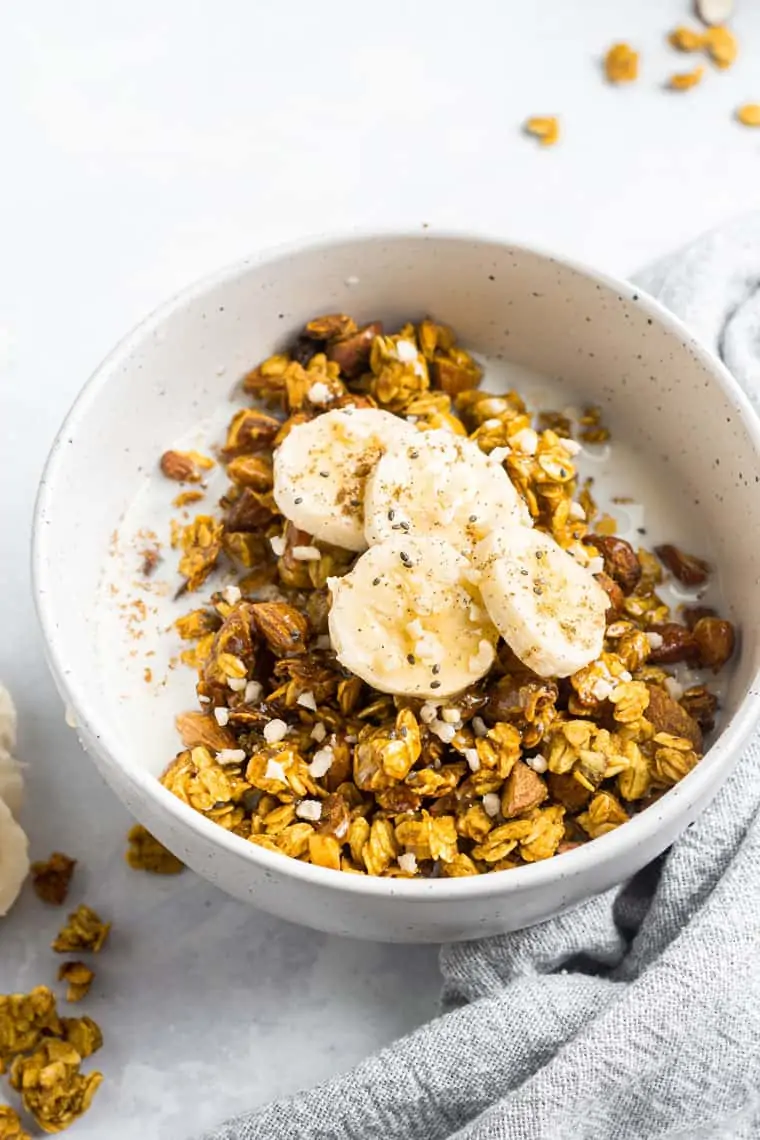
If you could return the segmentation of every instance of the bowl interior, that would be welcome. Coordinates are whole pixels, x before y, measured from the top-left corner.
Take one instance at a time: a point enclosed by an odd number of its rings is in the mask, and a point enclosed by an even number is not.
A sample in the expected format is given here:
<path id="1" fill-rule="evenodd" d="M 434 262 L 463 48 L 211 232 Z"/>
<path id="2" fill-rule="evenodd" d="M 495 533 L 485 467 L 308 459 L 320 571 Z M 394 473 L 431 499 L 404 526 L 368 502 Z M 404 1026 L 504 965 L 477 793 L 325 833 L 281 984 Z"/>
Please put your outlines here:
<path id="1" fill-rule="evenodd" d="M 172 720 L 181 709 L 194 707 L 194 673 L 175 662 L 181 644 L 165 628 L 193 602 L 173 600 L 176 555 L 167 546 L 171 519 L 183 516 L 170 502 L 179 489 L 155 474 L 159 455 L 170 446 L 200 444 L 219 438 L 237 400 L 236 380 L 262 358 L 285 344 L 307 319 L 321 312 L 346 311 L 360 321 L 381 317 L 389 327 L 428 314 L 455 327 L 460 340 L 489 365 L 485 385 L 532 388 L 539 406 L 597 403 L 616 440 L 624 441 L 628 467 L 638 465 L 647 508 L 645 544 L 679 539 L 717 562 L 723 603 L 742 629 L 741 652 L 723 694 L 725 730 L 746 694 L 760 661 L 756 623 L 747 619 L 757 605 L 759 549 L 753 538 L 760 518 L 758 443 L 742 397 L 716 379 L 716 365 L 684 331 L 638 292 L 537 253 L 489 241 L 424 235 L 343 240 L 245 263 L 180 296 L 128 337 L 100 369 L 78 402 L 57 443 L 41 494 L 37 541 L 37 571 L 41 610 L 55 669 L 80 722 L 98 739 L 125 773 L 160 772 L 179 747 Z M 139 572 L 144 552 L 159 543 L 163 561 L 147 581 Z M 217 473 L 205 502 L 189 508 L 190 515 L 214 507 Z M 626 494 L 624 482 L 610 489 Z"/>

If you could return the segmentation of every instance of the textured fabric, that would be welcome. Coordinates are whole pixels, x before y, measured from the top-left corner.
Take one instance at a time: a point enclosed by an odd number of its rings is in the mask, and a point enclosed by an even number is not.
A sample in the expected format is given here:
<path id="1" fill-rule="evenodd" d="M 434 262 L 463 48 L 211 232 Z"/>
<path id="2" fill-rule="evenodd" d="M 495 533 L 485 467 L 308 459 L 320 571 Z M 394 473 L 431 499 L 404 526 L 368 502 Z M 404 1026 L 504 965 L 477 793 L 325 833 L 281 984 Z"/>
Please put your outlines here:
<path id="1" fill-rule="evenodd" d="M 760 1133 L 760 745 L 756 739 L 715 801 L 664 857 L 627 884 L 535 928 L 487 940 L 441 948 L 444 1015 L 324 1086 L 257 1110 L 221 1128 L 210 1140 L 669 1140 L 707 1138 L 749 1140 Z M 760 391 L 760 216 L 754 216 L 705 237 L 639 276 L 640 285 L 660 298 L 724 359 L 754 400 Z"/>

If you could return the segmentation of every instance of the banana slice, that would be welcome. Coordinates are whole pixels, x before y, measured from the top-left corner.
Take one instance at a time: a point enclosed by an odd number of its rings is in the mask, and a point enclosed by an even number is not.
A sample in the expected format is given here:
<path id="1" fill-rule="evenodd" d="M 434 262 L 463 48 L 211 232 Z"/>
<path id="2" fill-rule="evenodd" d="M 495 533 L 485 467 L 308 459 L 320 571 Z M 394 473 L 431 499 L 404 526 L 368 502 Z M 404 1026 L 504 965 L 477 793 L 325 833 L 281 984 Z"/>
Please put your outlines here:
<path id="1" fill-rule="evenodd" d="M 396 535 L 364 552 L 347 576 L 327 580 L 333 598 L 328 622 L 331 640 L 341 664 L 382 692 L 440 699 L 462 690 L 483 676 L 493 664 L 498 633 L 483 609 L 472 581 L 472 570 L 466 559 L 444 540 L 427 536 Z"/>
<path id="2" fill-rule="evenodd" d="M 274 499 L 284 516 L 316 539 L 354 551 L 364 550 L 367 545 L 364 534 L 364 487 L 368 475 L 387 447 L 393 443 L 418 438 L 417 430 L 400 418 L 390 413 L 374 409 L 343 408 L 328 412 L 293 428 L 274 455 Z"/>
<path id="3" fill-rule="evenodd" d="M 0 918 L 7 913 L 19 894 L 24 881 L 29 871 L 28 846 L 27 837 L 12 815 L 7 805 L 0 800 Z"/>
<path id="4" fill-rule="evenodd" d="M 21 764 L 10 754 L 7 749 L 0 745 L 0 798 L 9 808 L 14 816 L 18 816 L 22 807 L 24 784 Z"/>
<path id="5" fill-rule="evenodd" d="M 568 676 L 595 659 L 602 652 L 608 597 L 594 578 L 551 538 L 539 531 L 517 527 L 499 529 L 480 543 L 475 552 L 475 561 L 481 572 L 479 585 L 487 611 L 508 644 L 519 659 L 541 677 Z"/>
<path id="6" fill-rule="evenodd" d="M 12 752 L 16 746 L 17 718 L 15 706 L 10 694 L 6 687 L 0 682 L 0 746 Z"/>
<path id="7" fill-rule="evenodd" d="M 530 513 L 501 464 L 490 460 L 475 442 L 443 430 L 433 430 L 417 434 L 411 441 L 401 440 L 390 445 L 368 478 L 365 490 L 365 535 L 370 545 L 384 540 L 399 532 L 430 535 L 444 539 L 466 554 L 496 526 L 506 523 L 531 525 Z"/>

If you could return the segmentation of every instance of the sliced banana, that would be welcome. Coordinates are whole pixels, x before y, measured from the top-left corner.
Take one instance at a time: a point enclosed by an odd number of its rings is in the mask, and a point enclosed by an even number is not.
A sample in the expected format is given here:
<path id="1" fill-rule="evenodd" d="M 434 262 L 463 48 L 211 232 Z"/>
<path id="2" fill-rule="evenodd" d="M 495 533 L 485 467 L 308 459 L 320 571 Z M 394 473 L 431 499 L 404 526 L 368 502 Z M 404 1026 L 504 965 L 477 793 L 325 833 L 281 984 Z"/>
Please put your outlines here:
<path id="1" fill-rule="evenodd" d="M 355 551 L 365 550 L 367 544 L 364 534 L 364 487 L 368 475 L 388 446 L 396 442 L 417 438 L 419 432 L 405 421 L 390 413 L 375 409 L 342 408 L 328 412 L 293 428 L 275 453 L 273 497 L 284 516 L 316 539 Z"/>
<path id="2" fill-rule="evenodd" d="M 384 540 L 399 532 L 426 534 L 444 539 L 466 554 L 496 526 L 506 523 L 532 525 L 528 510 L 501 464 L 493 461 L 472 441 L 442 429 L 417 434 L 411 441 L 401 440 L 390 445 L 368 478 L 365 491 L 365 535 L 370 545 Z"/>
<path id="3" fill-rule="evenodd" d="M 486 609 L 503 637 L 519 659 L 540 676 L 569 676 L 596 658 L 602 652 L 608 598 L 590 572 L 581 566 L 549 536 L 537 530 L 515 527 L 498 529 L 480 543 L 475 552 L 475 561 L 481 572 L 479 585 Z"/>
<path id="4" fill-rule="evenodd" d="M 0 745 L 0 798 L 9 808 L 13 815 L 17 817 L 21 810 L 23 799 L 24 783 L 21 765 L 8 750 Z"/>
<path id="5" fill-rule="evenodd" d="M 17 898 L 29 870 L 28 847 L 27 837 L 12 815 L 7 805 L 0 800 L 0 917 L 5 916 Z"/>
<path id="6" fill-rule="evenodd" d="M 466 559 L 448 542 L 428 536 L 396 535 L 364 552 L 347 576 L 329 579 L 332 601 L 329 617 L 329 633 L 340 663 L 378 690 L 388 693 L 441 698 L 461 691 L 487 673 L 493 663 L 498 632 L 486 614 L 472 580 L 472 570 Z"/>
<path id="7" fill-rule="evenodd" d="M 11 752 L 15 749 L 17 728 L 17 716 L 14 703 L 6 687 L 0 682 L 0 747 L 4 748 Z"/>

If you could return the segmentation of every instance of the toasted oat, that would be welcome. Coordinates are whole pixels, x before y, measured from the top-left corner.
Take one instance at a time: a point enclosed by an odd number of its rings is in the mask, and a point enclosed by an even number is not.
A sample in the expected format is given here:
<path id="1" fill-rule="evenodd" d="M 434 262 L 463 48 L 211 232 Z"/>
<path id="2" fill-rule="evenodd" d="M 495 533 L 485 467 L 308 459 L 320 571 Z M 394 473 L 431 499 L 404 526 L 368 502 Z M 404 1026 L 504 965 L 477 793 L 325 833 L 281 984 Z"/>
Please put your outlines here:
<path id="1" fill-rule="evenodd" d="M 624 83 L 636 80 L 638 76 L 639 57 L 637 52 L 624 42 L 612 45 L 606 54 L 604 62 L 605 74 L 610 83 Z"/>
<path id="2" fill-rule="evenodd" d="M 81 961 L 73 961 L 62 964 L 59 969 L 58 976 L 59 981 L 66 981 L 67 987 L 66 1000 L 72 1003 L 80 1001 L 87 994 L 94 979 L 94 971 Z"/>
<path id="3" fill-rule="evenodd" d="M 52 905 L 61 905 L 65 902 L 71 881 L 77 861 L 60 852 L 54 852 L 47 861 L 33 863 L 31 868 L 33 889 L 41 900 Z"/>
<path id="4" fill-rule="evenodd" d="M 69 915 L 67 923 L 61 930 L 52 944 L 52 949 L 59 953 L 69 953 L 79 951 L 90 951 L 96 953 L 100 951 L 110 932 L 111 924 L 103 922 L 95 911 L 85 905 L 81 905 Z"/>
<path id="5" fill-rule="evenodd" d="M 706 45 L 706 39 L 704 31 L 691 29 L 685 26 L 678 26 L 671 31 L 668 36 L 669 43 L 675 48 L 680 51 L 688 53 L 703 50 Z"/>
<path id="6" fill-rule="evenodd" d="M 668 81 L 668 85 L 672 91 L 684 91 L 690 89 L 699 84 L 702 79 L 705 70 L 703 66 L 697 66 L 691 72 L 676 73 L 672 75 Z"/>
<path id="7" fill-rule="evenodd" d="M 30 1052 L 35 1049 L 43 1035 L 61 1036 L 63 1032 L 62 1023 L 57 1013 L 55 996 L 47 986 L 38 986 L 28 994 L 0 995 L 0 1073 L 5 1071 L 6 1064 L 17 1055 Z"/>
<path id="8" fill-rule="evenodd" d="M 128 833 L 129 847 L 125 855 L 128 865 L 134 870 L 146 871 L 154 874 L 167 875 L 177 874 L 185 869 L 184 864 L 143 827 L 135 824 Z"/>
<path id="9" fill-rule="evenodd" d="M 760 104 L 747 103 L 737 108 L 735 115 L 737 121 L 746 126 L 753 127 L 760 127 Z"/>
<path id="10" fill-rule="evenodd" d="M 553 116 L 533 116 L 526 120 L 523 128 L 526 133 L 538 139 L 542 146 L 551 146 L 557 142 L 560 134 L 558 117 Z"/>

